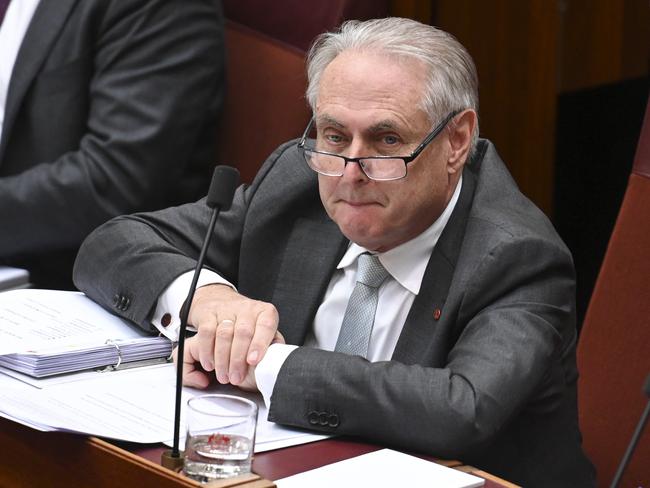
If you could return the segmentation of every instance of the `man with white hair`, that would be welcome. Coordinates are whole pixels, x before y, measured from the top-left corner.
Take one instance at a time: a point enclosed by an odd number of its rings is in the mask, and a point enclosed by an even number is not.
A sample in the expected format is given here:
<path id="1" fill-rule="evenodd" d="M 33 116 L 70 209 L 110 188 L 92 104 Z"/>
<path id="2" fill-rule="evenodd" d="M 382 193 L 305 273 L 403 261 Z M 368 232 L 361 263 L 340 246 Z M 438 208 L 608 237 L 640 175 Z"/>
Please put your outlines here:
<path id="1" fill-rule="evenodd" d="M 188 319 L 199 332 L 185 343 L 185 384 L 205 388 L 212 380 L 263 392 L 271 421 L 335 434 L 360 436 L 383 445 L 462 460 L 526 486 L 580 487 L 594 485 L 593 469 L 581 450 L 576 408 L 574 274 L 571 256 L 545 216 L 520 193 L 490 141 L 478 139 L 476 71 L 470 55 L 450 34 L 411 20 L 393 18 L 343 24 L 340 31 L 319 36 L 309 54 L 307 97 L 315 115 L 301 139 L 284 144 L 269 157 L 251 186 L 238 188 L 231 210 L 221 215 Z M 171 338 L 177 334 L 179 314 L 210 211 L 200 202 L 159 212 L 115 219 L 93 234 L 84 245 L 76 262 L 75 283 L 94 299 L 143 327 L 154 325 Z"/>

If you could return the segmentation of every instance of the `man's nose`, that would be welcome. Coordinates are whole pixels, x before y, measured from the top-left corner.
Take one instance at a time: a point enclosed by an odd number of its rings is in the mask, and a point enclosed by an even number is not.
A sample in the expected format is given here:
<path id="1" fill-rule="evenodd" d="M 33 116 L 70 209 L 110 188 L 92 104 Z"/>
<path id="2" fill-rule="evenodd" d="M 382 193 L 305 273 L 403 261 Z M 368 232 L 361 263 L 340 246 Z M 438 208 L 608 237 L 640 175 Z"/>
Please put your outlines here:
<path id="1" fill-rule="evenodd" d="M 354 182 L 358 182 L 367 181 L 368 177 L 366 176 L 358 162 L 351 162 L 347 161 L 345 166 L 343 174 L 341 178 L 350 183 Z"/>
<path id="2" fill-rule="evenodd" d="M 344 169 L 344 172 L 341 178 L 343 178 L 350 182 L 355 181 L 364 181 L 368 179 L 361 167 L 360 163 L 346 161 L 346 165 Z M 360 157 L 369 155 L 367 148 L 363 141 L 358 140 L 354 140 L 350 146 L 346 156 L 352 158 Z"/>

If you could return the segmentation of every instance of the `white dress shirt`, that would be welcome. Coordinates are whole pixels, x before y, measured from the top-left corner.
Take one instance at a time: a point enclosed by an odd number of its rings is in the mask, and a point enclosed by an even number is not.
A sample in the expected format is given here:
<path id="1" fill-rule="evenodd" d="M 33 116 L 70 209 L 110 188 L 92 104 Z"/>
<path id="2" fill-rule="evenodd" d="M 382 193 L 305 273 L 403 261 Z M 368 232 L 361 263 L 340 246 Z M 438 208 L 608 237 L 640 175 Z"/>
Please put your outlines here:
<path id="1" fill-rule="evenodd" d="M 439 218 L 420 235 L 386 252 L 378 254 L 378 258 L 390 275 L 378 289 L 378 303 L 368 351 L 368 361 L 390 360 L 414 300 L 419 293 L 421 284 L 430 256 L 456 205 L 462 184 L 462 176 L 449 203 Z M 315 316 L 313 327 L 308 333 L 304 346 L 334 351 L 349 298 L 356 283 L 357 257 L 363 253 L 370 251 L 352 242 L 338 265 Z M 188 272 L 178 278 L 165 290 L 159 299 L 152 320 L 155 327 L 172 340 L 177 340 L 179 324 L 178 315 L 192 279 L 192 272 Z M 270 398 L 281 366 L 297 345 L 274 344 L 270 346 L 261 362 L 257 365 L 255 373 L 257 385 L 264 398 L 266 405 L 270 408 Z M 198 286 L 215 283 L 231 284 L 215 273 L 204 269 L 201 273 Z M 168 314 L 169 324 L 165 328 L 161 324 L 162 316 Z"/>
<path id="2" fill-rule="evenodd" d="M 40 0 L 15 0 L 10 3 L 0 27 L 0 139 L 2 134 L 5 112 L 7 94 L 16 58 L 26 32 Z"/>

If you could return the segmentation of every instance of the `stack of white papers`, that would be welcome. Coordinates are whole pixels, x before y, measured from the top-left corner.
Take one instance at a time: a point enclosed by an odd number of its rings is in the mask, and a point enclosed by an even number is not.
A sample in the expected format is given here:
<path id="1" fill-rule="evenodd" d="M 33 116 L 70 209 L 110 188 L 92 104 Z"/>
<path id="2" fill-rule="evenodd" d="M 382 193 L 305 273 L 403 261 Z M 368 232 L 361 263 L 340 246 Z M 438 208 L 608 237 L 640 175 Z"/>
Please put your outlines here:
<path id="1" fill-rule="evenodd" d="M 485 481 L 478 477 L 428 461 L 412 456 L 388 449 L 376 451 L 282 479 L 275 482 L 278 488 L 329 488 L 333 486 L 339 488 L 365 486 L 370 486 L 374 488 L 392 488 L 398 486 L 449 488 L 471 488 L 483 486 Z"/>
<path id="2" fill-rule="evenodd" d="M 164 337 L 154 337 L 123 320 L 108 313 L 81 293 L 30 289 L 9 291 L 0 294 L 0 365 L 36 377 L 40 377 L 100 367 L 122 367 L 143 361 L 158 360 L 163 362 L 171 355 L 172 343 Z"/>
<path id="3" fill-rule="evenodd" d="M 111 341 L 100 346 L 77 347 L 72 348 L 62 347 L 57 347 L 0 356 L 0 366 L 8 368 L 37 378 L 89 369 L 107 367 L 115 369 L 139 365 L 149 364 L 150 361 L 166 362 L 171 355 L 172 343 L 166 337 L 145 337 L 137 339 Z"/>

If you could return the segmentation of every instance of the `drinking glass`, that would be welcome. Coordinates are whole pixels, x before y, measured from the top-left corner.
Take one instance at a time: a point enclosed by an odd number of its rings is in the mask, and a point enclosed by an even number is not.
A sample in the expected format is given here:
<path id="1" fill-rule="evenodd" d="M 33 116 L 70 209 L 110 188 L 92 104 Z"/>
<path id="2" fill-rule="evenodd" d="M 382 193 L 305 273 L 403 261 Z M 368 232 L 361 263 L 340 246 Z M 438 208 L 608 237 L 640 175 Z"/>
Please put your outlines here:
<path id="1" fill-rule="evenodd" d="M 254 446 L 258 409 L 255 403 L 247 399 L 235 396 L 222 394 L 208 394 L 194 397 L 188 401 L 187 416 L 187 435 L 185 445 L 184 466 L 183 471 L 185 475 L 197 481 L 204 483 L 217 479 L 229 478 L 250 472 Z"/>

